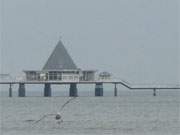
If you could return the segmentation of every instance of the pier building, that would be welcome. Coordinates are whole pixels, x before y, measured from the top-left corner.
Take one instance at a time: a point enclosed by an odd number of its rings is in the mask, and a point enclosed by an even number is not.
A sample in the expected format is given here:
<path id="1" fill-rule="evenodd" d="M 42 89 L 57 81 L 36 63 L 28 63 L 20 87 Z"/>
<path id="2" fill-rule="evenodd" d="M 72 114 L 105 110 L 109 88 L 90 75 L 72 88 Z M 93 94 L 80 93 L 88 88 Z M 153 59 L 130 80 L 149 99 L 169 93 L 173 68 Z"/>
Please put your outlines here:
<path id="1" fill-rule="evenodd" d="M 71 82 L 70 84 L 70 88 L 69 95 L 72 96 L 78 96 L 77 93 L 77 86 L 76 82 L 81 81 L 95 81 L 95 76 L 96 70 L 83 70 L 80 68 L 78 68 L 71 57 L 61 41 L 59 41 L 56 46 L 54 50 L 50 56 L 42 69 L 43 70 L 24 70 L 25 76 L 25 80 L 28 81 L 54 81 Z M 44 92 L 44 96 L 51 96 L 51 84 L 49 83 L 45 83 Z M 24 86 L 24 84 L 21 84 L 19 88 L 19 93 L 20 96 L 24 96 L 25 91 Z"/>
<path id="2" fill-rule="evenodd" d="M 77 67 L 73 60 L 66 49 L 61 41 L 59 41 L 54 50 L 50 56 L 42 69 L 43 70 L 24 70 L 25 75 L 26 77 L 26 81 L 76 81 L 94 81 L 95 79 L 95 74 L 96 70 L 83 70 Z"/>

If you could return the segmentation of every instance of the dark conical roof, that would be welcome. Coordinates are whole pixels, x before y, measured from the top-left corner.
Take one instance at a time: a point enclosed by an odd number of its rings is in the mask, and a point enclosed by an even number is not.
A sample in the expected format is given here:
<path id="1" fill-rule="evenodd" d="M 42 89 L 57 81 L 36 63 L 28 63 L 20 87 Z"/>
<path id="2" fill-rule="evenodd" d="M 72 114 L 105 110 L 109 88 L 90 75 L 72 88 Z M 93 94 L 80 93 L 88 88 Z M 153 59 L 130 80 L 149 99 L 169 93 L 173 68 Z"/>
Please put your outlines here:
<path id="1" fill-rule="evenodd" d="M 44 64 L 43 70 L 57 70 L 72 69 L 77 69 L 77 68 L 75 64 L 65 48 L 62 42 L 60 41 L 59 41 L 51 55 L 48 59 L 48 60 L 45 65 Z"/>

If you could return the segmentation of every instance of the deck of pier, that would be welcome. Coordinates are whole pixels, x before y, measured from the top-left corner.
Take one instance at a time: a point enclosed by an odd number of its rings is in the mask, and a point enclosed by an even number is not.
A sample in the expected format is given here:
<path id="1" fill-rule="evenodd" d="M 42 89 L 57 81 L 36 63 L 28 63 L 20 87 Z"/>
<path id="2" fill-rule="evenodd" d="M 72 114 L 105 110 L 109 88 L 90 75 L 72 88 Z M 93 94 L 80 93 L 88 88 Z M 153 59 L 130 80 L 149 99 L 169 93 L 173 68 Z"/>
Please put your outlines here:
<path id="1" fill-rule="evenodd" d="M 52 84 L 58 85 L 63 84 L 73 84 L 71 83 L 80 84 L 95 84 L 99 83 L 108 84 L 118 84 L 122 85 L 127 88 L 130 89 L 142 90 L 143 88 L 143 90 L 150 89 L 150 90 L 155 89 L 180 89 L 180 85 L 179 84 L 177 85 L 148 85 L 138 84 L 140 85 L 134 84 L 135 85 L 119 80 L 98 80 L 94 81 L 1 81 L 0 84 L 49 84 L 47 83 Z"/>

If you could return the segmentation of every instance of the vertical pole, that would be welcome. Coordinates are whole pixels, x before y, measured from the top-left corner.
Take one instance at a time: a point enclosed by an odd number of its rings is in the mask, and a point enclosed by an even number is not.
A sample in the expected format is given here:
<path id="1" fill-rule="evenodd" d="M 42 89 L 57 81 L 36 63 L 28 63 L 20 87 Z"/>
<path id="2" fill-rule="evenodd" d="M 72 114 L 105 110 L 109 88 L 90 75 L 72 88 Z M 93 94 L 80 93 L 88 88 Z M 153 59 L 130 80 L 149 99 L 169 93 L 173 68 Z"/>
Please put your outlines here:
<path id="1" fill-rule="evenodd" d="M 117 96 L 117 84 L 115 82 L 114 87 L 114 96 Z"/>
<path id="2" fill-rule="evenodd" d="M 69 95 L 71 97 L 77 97 L 78 95 L 77 84 L 76 83 L 72 83 L 70 84 Z"/>
<path id="3" fill-rule="evenodd" d="M 10 84 L 9 87 L 9 97 L 12 97 L 12 84 Z"/>
<path id="4" fill-rule="evenodd" d="M 19 97 L 25 97 L 25 84 L 24 83 L 20 83 L 19 85 L 18 94 Z"/>
<path id="5" fill-rule="evenodd" d="M 156 96 L 156 89 L 154 87 L 153 92 L 153 96 Z"/>
<path id="6" fill-rule="evenodd" d="M 49 83 L 45 83 L 44 86 L 44 97 L 51 97 L 51 84 Z"/>
<path id="7" fill-rule="evenodd" d="M 95 86 L 95 96 L 103 96 L 103 83 L 96 83 Z"/>

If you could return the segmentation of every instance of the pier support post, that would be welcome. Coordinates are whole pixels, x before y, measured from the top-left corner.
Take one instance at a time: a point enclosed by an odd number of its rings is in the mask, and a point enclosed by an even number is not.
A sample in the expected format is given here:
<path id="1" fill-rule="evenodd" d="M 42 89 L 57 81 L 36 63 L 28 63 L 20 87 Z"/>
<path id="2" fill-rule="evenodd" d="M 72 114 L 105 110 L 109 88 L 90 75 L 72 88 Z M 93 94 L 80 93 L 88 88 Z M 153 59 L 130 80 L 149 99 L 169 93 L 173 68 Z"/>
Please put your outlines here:
<path id="1" fill-rule="evenodd" d="M 24 83 L 20 83 L 19 85 L 18 94 L 19 97 L 25 97 L 25 84 Z"/>
<path id="2" fill-rule="evenodd" d="M 71 97 L 77 97 L 78 95 L 77 84 L 76 83 L 72 83 L 70 84 L 69 95 Z"/>
<path id="3" fill-rule="evenodd" d="M 114 96 L 117 96 L 117 84 L 115 82 L 114 87 Z"/>
<path id="4" fill-rule="evenodd" d="M 51 84 L 49 83 L 45 83 L 44 86 L 44 97 L 51 97 Z"/>
<path id="5" fill-rule="evenodd" d="M 9 87 L 9 97 L 12 97 L 12 84 L 10 84 Z"/>
<path id="6" fill-rule="evenodd" d="M 156 89 L 153 89 L 153 96 L 156 96 Z"/>
<path id="7" fill-rule="evenodd" d="M 96 83 L 95 88 L 95 96 L 103 96 L 103 83 Z"/>

